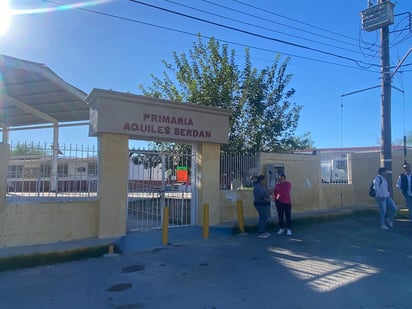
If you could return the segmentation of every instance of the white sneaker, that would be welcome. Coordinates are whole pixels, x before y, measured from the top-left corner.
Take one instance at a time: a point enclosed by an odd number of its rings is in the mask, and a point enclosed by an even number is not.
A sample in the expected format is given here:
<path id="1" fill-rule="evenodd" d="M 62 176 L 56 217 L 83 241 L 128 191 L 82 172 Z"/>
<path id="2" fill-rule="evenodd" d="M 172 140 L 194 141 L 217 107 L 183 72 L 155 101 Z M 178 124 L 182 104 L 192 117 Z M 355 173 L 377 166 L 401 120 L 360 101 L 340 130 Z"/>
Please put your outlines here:
<path id="1" fill-rule="evenodd" d="M 386 220 L 388 221 L 386 222 L 389 227 L 389 228 L 393 228 L 394 227 L 393 223 L 394 222 L 390 220 Z"/>
<path id="2" fill-rule="evenodd" d="M 279 235 L 285 234 L 284 233 L 284 229 L 279 229 L 277 233 Z"/>
<path id="3" fill-rule="evenodd" d="M 262 233 L 261 233 L 256 237 L 261 238 L 265 238 L 263 239 L 269 238 L 271 234 L 266 232 Z"/>
<path id="4" fill-rule="evenodd" d="M 381 225 L 382 230 L 383 229 L 388 230 L 388 227 L 385 225 Z"/>
<path id="5" fill-rule="evenodd" d="M 287 229 L 286 235 L 291 236 L 292 235 L 292 231 L 289 229 Z"/>

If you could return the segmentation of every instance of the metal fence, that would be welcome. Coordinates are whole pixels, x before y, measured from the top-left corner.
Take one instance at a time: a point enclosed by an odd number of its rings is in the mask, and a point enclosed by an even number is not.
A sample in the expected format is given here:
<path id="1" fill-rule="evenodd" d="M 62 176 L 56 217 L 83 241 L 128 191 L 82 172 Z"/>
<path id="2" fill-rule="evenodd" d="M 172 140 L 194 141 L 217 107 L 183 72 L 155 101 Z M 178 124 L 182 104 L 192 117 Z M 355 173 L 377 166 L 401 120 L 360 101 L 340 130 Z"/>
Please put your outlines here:
<path id="1" fill-rule="evenodd" d="M 351 175 L 351 158 L 350 153 L 340 152 L 321 152 L 321 180 L 323 184 L 346 184 L 350 183 Z"/>
<path id="2" fill-rule="evenodd" d="M 57 151 L 56 164 L 53 155 L 55 150 L 51 144 L 18 143 L 10 143 L 10 152 L 7 183 L 7 198 L 30 198 L 37 199 L 41 198 L 50 199 L 57 198 L 72 199 L 97 198 L 98 180 L 98 152 L 96 146 L 70 145 L 61 145 Z M 248 187 L 252 185 L 252 179 L 256 174 L 256 156 L 237 153 L 221 153 L 220 160 L 220 190 L 235 189 L 242 187 Z M 165 178 L 173 181 L 168 181 L 166 191 L 172 191 L 187 192 L 187 184 L 176 182 L 177 178 L 176 172 L 184 172 L 184 170 L 177 170 L 179 166 L 188 167 L 192 166 L 190 154 L 182 156 L 183 162 L 178 162 L 174 159 L 166 160 L 165 165 L 176 165 L 177 169 L 170 167 L 164 169 L 172 172 Z M 129 187 L 134 191 L 146 191 L 137 189 L 139 183 L 143 187 L 148 186 L 152 192 L 162 182 L 157 174 L 159 171 L 155 168 L 151 169 L 150 182 L 146 181 L 147 176 L 143 172 L 139 173 L 135 164 L 134 169 L 130 171 Z"/>
<path id="3" fill-rule="evenodd" d="M 192 201 L 192 188 L 197 187 L 191 182 L 196 180 L 195 174 L 197 169 L 192 167 L 192 162 L 194 162 L 195 155 L 189 148 L 186 153 L 180 152 L 171 153 L 153 150 L 134 149 L 129 151 L 129 171 L 127 226 L 128 230 L 138 230 L 156 228 L 161 228 L 163 220 L 163 211 L 164 207 L 168 207 L 169 213 L 169 226 L 181 226 L 193 224 L 195 216 L 195 208 L 191 207 Z"/>
<path id="4" fill-rule="evenodd" d="M 224 153 L 222 152 L 220 156 L 220 190 L 234 190 L 238 189 L 242 187 L 252 187 L 253 180 L 257 173 L 257 156 L 252 154 L 232 153 Z"/>
<path id="5" fill-rule="evenodd" d="M 97 198 L 97 147 L 91 146 L 85 147 L 81 145 L 62 145 L 57 149 L 53 149 L 53 146 L 47 144 L 11 143 L 10 148 L 10 152 L 7 183 L 7 198 L 42 198 L 46 199 L 55 198 L 73 199 L 80 198 Z M 57 153 L 57 157 L 53 156 L 55 150 Z"/>

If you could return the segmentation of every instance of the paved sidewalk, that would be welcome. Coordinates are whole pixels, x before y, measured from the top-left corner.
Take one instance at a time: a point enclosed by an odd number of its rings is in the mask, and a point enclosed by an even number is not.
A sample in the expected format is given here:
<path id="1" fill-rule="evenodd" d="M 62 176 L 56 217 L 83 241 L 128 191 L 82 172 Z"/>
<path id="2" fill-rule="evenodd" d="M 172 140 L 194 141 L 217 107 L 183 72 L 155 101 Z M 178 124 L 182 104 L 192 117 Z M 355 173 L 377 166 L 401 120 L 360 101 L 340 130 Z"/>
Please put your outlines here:
<path id="1" fill-rule="evenodd" d="M 68 250 L 83 249 L 102 246 L 107 246 L 118 241 L 118 238 L 101 239 L 93 238 L 94 239 L 74 240 L 76 241 L 59 242 L 47 244 L 43 244 L 22 246 L 2 248 L 0 248 L 0 259 L 3 258 L 17 256 L 27 256 L 39 254 L 45 254 L 50 253 L 63 252 Z"/>
<path id="2" fill-rule="evenodd" d="M 166 247 L 162 243 L 162 232 L 159 228 L 158 230 L 153 230 L 130 232 L 124 237 L 102 239 L 94 238 L 45 244 L 0 248 L 0 259 L 15 256 L 27 256 L 39 254 L 56 253 L 60 253 L 72 250 L 93 248 L 107 246 L 114 244 L 118 246 L 124 253 L 148 251 Z M 186 226 L 188 227 L 169 228 L 168 233 L 167 242 L 169 246 L 175 246 L 203 240 L 202 231 L 202 227 L 194 226 Z M 219 226 L 214 226 L 209 228 L 209 239 L 223 238 L 232 236 L 234 227 L 236 226 L 236 221 Z M 322 216 L 330 214 L 335 215 L 350 213 L 357 209 L 350 206 L 350 208 L 343 208 L 336 210 L 325 210 L 317 212 L 302 213 L 294 215 L 294 220 L 298 220 L 301 218 L 308 218 L 316 220 L 316 216 Z M 252 226 L 257 224 L 257 218 L 244 223 L 248 226 Z M 376 206 L 372 208 L 363 208 L 364 211 L 376 210 Z"/>
<path id="3" fill-rule="evenodd" d="M 72 250 L 78 250 L 113 245 L 117 245 L 123 253 L 132 253 L 149 251 L 170 246 L 178 246 L 190 243 L 204 240 L 203 236 L 203 228 L 196 226 L 186 226 L 188 227 L 169 228 L 167 235 L 167 245 L 163 245 L 163 235 L 161 230 L 157 229 L 153 230 L 130 232 L 125 237 L 101 239 L 95 238 L 45 244 L 0 248 L 0 260 L 3 258 L 19 256 L 27 256 L 39 254 L 56 253 L 60 253 Z M 223 226 L 219 227 L 209 227 L 209 239 L 230 237 L 233 233 L 233 227 L 229 226 Z"/>
<path id="4" fill-rule="evenodd" d="M 195 239 L 174 241 L 171 230 L 169 246 L 156 245 L 149 251 L 138 251 L 130 245 L 125 255 L 112 255 L 80 261 L 1 272 L 0 277 L 0 308 L 119 308 L 198 308 L 206 309 L 229 308 L 280 308 L 284 309 L 313 308 L 348 308 L 363 309 L 412 308 L 411 295 L 412 279 L 410 275 L 412 264 L 412 224 L 407 220 L 397 220 L 393 230 L 380 230 L 377 216 L 356 217 L 296 226 L 292 237 L 273 235 L 268 239 L 257 239 L 256 234 L 236 235 L 221 234 L 216 238 L 212 231 L 210 239 L 205 240 L 196 236 L 202 229 L 187 229 Z"/>

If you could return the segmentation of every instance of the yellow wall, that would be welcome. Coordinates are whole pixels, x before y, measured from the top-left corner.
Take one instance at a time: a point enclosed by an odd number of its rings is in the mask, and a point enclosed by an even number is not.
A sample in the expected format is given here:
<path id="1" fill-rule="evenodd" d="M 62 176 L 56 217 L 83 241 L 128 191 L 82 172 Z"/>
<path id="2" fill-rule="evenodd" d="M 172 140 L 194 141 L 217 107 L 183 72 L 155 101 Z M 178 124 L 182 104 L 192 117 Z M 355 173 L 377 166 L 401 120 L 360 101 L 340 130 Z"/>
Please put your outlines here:
<path id="1" fill-rule="evenodd" d="M 103 137 L 100 143 L 102 153 L 100 159 L 105 161 L 101 166 L 101 183 L 99 200 L 87 202 L 6 204 L 5 195 L 6 189 L 7 169 L 8 145 L 0 144 L 0 191 L 4 192 L 0 198 L 0 248 L 24 245 L 49 243 L 79 239 L 115 237 L 125 234 L 127 195 L 127 152 L 114 150 L 127 149 L 127 139 L 110 134 Z M 370 182 L 376 174 L 380 164 L 379 153 L 357 153 L 351 155 L 352 179 L 351 184 L 321 184 L 320 159 L 318 155 L 275 154 L 260 154 L 258 172 L 264 174 L 267 164 L 284 165 L 285 173 L 292 184 L 292 205 L 294 214 L 305 214 L 312 211 L 354 206 L 361 208 L 375 206 L 375 201 L 367 195 Z M 204 144 L 199 146 L 197 159 L 199 164 L 198 218 L 198 225 L 202 224 L 201 210 L 204 203 L 208 203 L 210 207 L 210 225 L 237 221 L 237 201 L 242 200 L 245 219 L 257 219 L 257 213 L 253 206 L 253 190 L 223 191 L 219 190 L 219 146 L 214 144 Z M 403 159 L 402 152 L 393 152 L 393 186 L 401 172 Z M 402 207 L 404 202 L 400 193 L 394 186 L 393 190 L 395 202 Z M 412 157 L 408 156 L 407 160 L 412 163 Z"/>
<path id="2" fill-rule="evenodd" d="M 4 223 L 4 231 L 3 236 L 0 241 L 0 247 L 8 247 L 37 244 L 41 244 L 80 239 L 93 238 L 97 237 L 98 229 L 98 201 L 91 202 L 51 203 L 8 204 L 5 210 Z"/>
<path id="3" fill-rule="evenodd" d="M 215 225 L 220 223 L 220 206 L 219 195 L 215 193 L 219 192 L 219 186 L 220 172 L 219 168 L 220 160 L 220 144 L 205 143 L 197 145 L 197 159 L 196 159 L 198 179 L 196 180 L 199 199 L 198 214 L 198 221 L 199 225 L 203 225 L 203 215 L 202 208 L 206 203 L 209 204 L 209 221 L 210 225 Z"/>
<path id="4" fill-rule="evenodd" d="M 319 155 L 263 153 L 259 155 L 259 161 L 258 174 L 266 174 L 266 165 L 271 164 L 284 166 L 286 176 L 292 184 L 291 196 L 292 198 L 292 208 L 294 214 L 305 213 L 318 210 L 323 210 L 336 209 L 342 207 L 350 207 L 369 208 L 376 205 L 374 199 L 368 196 L 368 192 L 370 183 L 375 176 L 380 165 L 380 154 L 377 152 L 370 152 L 366 153 L 357 153 L 351 154 L 352 175 L 350 184 L 321 184 L 320 159 Z M 257 218 L 257 213 L 253 206 L 253 191 L 249 190 L 239 191 L 234 190 L 232 191 L 220 191 L 220 216 L 221 222 L 232 222 L 237 220 L 237 199 L 242 200 L 245 219 L 252 219 Z M 392 154 L 393 163 L 392 164 L 393 173 L 392 180 L 394 200 L 398 206 L 404 207 L 404 201 L 402 195 L 395 186 L 399 174 L 403 172 L 402 165 L 404 160 L 402 151 L 394 151 Z M 412 156 L 408 155 L 407 161 L 412 163 Z"/>
<path id="5" fill-rule="evenodd" d="M 277 154 L 273 153 L 262 153 L 259 157 L 259 163 L 260 173 L 265 175 L 266 167 L 268 164 L 277 165 L 283 165 L 285 173 L 288 179 L 292 184 L 291 194 L 293 201 L 293 207 L 294 211 L 307 211 L 311 209 L 320 209 L 326 206 L 321 203 L 319 194 L 320 188 L 320 181 L 321 177 L 320 172 L 320 160 L 319 156 L 305 155 Z"/>
<path id="6" fill-rule="evenodd" d="M 126 135 L 110 134 L 105 133 L 98 137 L 99 157 L 99 190 L 98 194 L 99 202 L 99 238 L 106 238 L 122 236 L 126 235 L 126 216 L 128 197 L 127 199 L 128 189 L 128 138 Z"/>
<path id="7" fill-rule="evenodd" d="M 3 239 L 7 231 L 5 227 L 6 215 L 6 203 L 7 181 L 8 170 L 9 152 L 10 148 L 8 144 L 4 144 L 0 143 L 0 248 L 3 247 L 2 243 L 4 242 Z"/>
<path id="8" fill-rule="evenodd" d="M 222 190 L 219 192 L 220 206 L 220 218 L 221 222 L 233 222 L 238 220 L 237 213 L 237 200 L 242 200 L 244 219 L 257 218 L 257 213 L 253 205 L 253 190 L 248 190 L 240 190 L 234 191 L 226 190 Z"/>

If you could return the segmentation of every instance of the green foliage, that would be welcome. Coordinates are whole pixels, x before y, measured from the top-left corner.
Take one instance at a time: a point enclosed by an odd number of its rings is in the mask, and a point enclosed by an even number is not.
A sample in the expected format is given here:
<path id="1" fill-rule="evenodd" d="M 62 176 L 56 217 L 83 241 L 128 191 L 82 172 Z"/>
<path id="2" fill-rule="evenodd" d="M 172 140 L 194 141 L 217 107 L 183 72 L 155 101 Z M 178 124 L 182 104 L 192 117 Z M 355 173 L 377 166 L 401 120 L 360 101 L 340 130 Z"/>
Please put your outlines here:
<path id="1" fill-rule="evenodd" d="M 190 174 L 191 164 L 191 160 L 187 159 L 191 157 L 191 146 L 186 144 L 166 143 L 153 142 L 149 144 L 153 150 L 131 150 L 129 153 L 129 157 L 134 164 L 143 166 L 143 168 L 149 170 L 149 178 L 152 179 L 152 169 L 162 164 L 162 169 L 164 169 L 165 173 L 169 176 L 175 171 L 177 166 L 186 166 Z M 164 158 L 165 162 L 162 162 Z"/>
<path id="2" fill-rule="evenodd" d="M 29 145 L 25 143 L 17 143 L 17 144 L 11 151 L 11 156 L 25 156 L 42 155 L 46 154 L 46 153 L 45 149 L 40 147 L 41 146 L 36 147 L 32 145 Z"/>
<path id="3" fill-rule="evenodd" d="M 161 78 L 152 75 L 152 85 L 146 88 L 142 85 L 138 85 L 143 95 L 172 100 L 187 102 L 230 110 L 233 114 L 230 119 L 229 140 L 229 145 L 222 147 L 226 151 L 255 153 L 261 151 L 285 151 L 304 148 L 313 146 L 308 132 L 302 136 L 295 136 L 295 131 L 297 127 L 300 113 L 302 106 L 291 101 L 296 90 L 287 87 L 293 75 L 287 73 L 288 58 L 282 62 L 279 54 L 272 65 L 260 70 L 252 66 L 249 52 L 246 48 L 245 64 L 243 68 L 239 69 L 236 60 L 235 50 L 229 50 L 227 45 L 222 45 L 212 37 L 205 46 L 199 35 L 198 41 L 194 43 L 188 55 L 173 53 L 174 65 L 162 60 L 166 70 Z"/>
<path id="4" fill-rule="evenodd" d="M 129 156 L 134 164 L 135 165 L 141 165 L 146 169 L 150 169 L 154 168 L 160 164 L 161 164 L 162 160 L 158 152 L 152 152 L 136 151 L 132 150 L 129 154 Z"/>
<path id="5" fill-rule="evenodd" d="M 406 136 L 406 146 L 408 146 L 412 145 L 412 132 L 408 132 L 408 134 Z M 395 139 L 393 142 L 394 145 L 404 145 L 404 139 L 402 138 L 397 138 L 399 139 Z"/>

